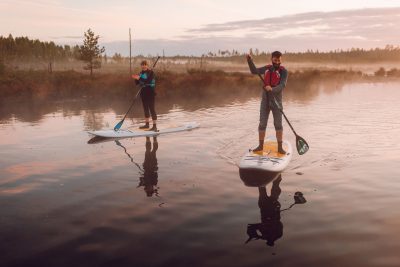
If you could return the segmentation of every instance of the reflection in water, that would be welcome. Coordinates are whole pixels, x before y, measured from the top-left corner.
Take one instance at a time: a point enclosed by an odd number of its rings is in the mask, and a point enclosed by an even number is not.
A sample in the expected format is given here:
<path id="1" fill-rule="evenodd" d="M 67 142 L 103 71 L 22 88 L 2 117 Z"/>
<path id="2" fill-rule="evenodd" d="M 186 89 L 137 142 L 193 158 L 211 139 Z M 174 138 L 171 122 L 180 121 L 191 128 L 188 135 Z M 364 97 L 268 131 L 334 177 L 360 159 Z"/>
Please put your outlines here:
<path id="1" fill-rule="evenodd" d="M 106 138 L 106 137 L 95 136 L 93 137 L 86 142 L 89 144 L 96 144 L 106 142 L 117 140 L 119 139 Z"/>
<path id="2" fill-rule="evenodd" d="M 266 240 L 267 245 L 272 246 L 276 240 L 282 237 L 283 233 L 283 225 L 281 221 L 281 217 L 280 213 L 281 205 L 278 200 L 281 192 L 279 185 L 282 179 L 280 174 L 279 176 L 273 183 L 270 196 L 268 196 L 266 186 L 258 187 L 259 192 L 259 196 L 258 205 L 260 209 L 261 217 L 261 223 L 253 224 L 248 224 L 247 229 L 247 233 L 249 237 L 246 243 L 247 243 L 254 239 L 259 239 Z"/>
<path id="3" fill-rule="evenodd" d="M 281 221 L 281 212 L 288 210 L 296 204 L 304 204 L 306 201 L 301 192 L 296 192 L 294 198 L 294 203 L 285 209 L 281 209 L 281 205 L 279 199 L 281 192 L 280 184 L 282 180 L 281 174 L 267 174 L 263 180 L 273 181 L 270 196 L 267 192 L 266 184 L 259 185 L 258 188 L 259 194 L 258 205 L 260 209 L 261 217 L 261 223 L 248 224 L 247 231 L 248 238 L 246 244 L 251 241 L 260 239 L 265 240 L 268 246 L 274 246 L 276 240 L 277 240 L 283 236 L 283 224 Z M 241 175 L 242 180 L 246 182 L 246 176 Z M 263 179 L 259 179 L 260 183 Z"/>
<path id="4" fill-rule="evenodd" d="M 132 163 L 137 166 L 139 170 L 143 172 L 143 170 L 138 163 L 135 162 L 133 158 L 127 151 L 126 147 L 121 144 L 119 140 L 114 140 L 117 146 L 119 146 L 123 148 L 125 153 L 129 158 Z"/>
<path id="5" fill-rule="evenodd" d="M 254 184 L 255 188 L 244 188 L 240 179 L 234 180 L 237 169 L 229 163 L 238 161 L 257 133 L 252 127 L 255 120 L 248 115 L 257 113 L 258 100 L 188 112 L 180 105 L 175 110 L 162 115 L 165 125 L 182 120 L 195 120 L 205 126 L 195 132 L 166 135 L 162 137 L 162 149 L 157 149 L 158 162 L 159 190 L 161 198 L 147 198 L 142 186 L 136 189 L 142 173 L 114 141 L 91 145 L 81 145 L 89 139 L 85 130 L 83 114 L 63 118 L 62 110 L 38 123 L 32 125 L 19 121 L 17 112 L 10 125 L 0 125 L 0 256 L 0 266 L 192 266 L 366 266 L 398 266 L 400 261 L 400 211 L 386 207 L 398 205 L 398 193 L 400 189 L 398 163 L 400 147 L 398 140 L 400 126 L 399 83 L 373 84 L 346 85 L 342 93 L 327 95 L 323 93 L 307 105 L 296 101 L 287 106 L 287 110 L 300 132 L 304 132 L 315 145 L 312 153 L 301 156 L 294 156 L 279 185 L 282 191 L 277 201 L 281 204 L 280 222 L 284 225 L 283 236 L 275 241 L 275 247 L 266 247 L 264 239 L 250 242 L 243 248 L 248 223 L 262 223 L 258 205 L 259 187 L 265 186 L 269 198 L 273 181 Z M 142 169 L 145 150 L 145 138 L 119 140 Z M 304 192 L 307 199 L 313 199 L 312 208 L 308 204 L 305 211 L 296 205 L 289 211 L 281 212 L 292 203 L 293 193 L 297 190 Z M 111 126 L 117 122 L 114 112 L 105 107 L 92 112 L 102 113 Z M 275 251 L 278 246 L 285 251 L 273 257 L 262 252 Z M 171 203 L 168 207 L 160 209 L 159 200 Z M 12 112 L 0 104 L 0 110 Z M 374 199 L 365 205 L 365 198 Z M 243 178 L 247 185 L 254 182 Z M 377 89 L 383 94 L 376 98 Z M 220 151 L 226 158 L 217 156 Z M 287 135 L 290 142 L 295 137 Z"/>
<path id="6" fill-rule="evenodd" d="M 50 114 L 66 117 L 77 116 L 82 116 L 85 128 L 90 130 L 108 128 L 108 124 L 111 120 L 118 121 L 115 115 L 123 115 L 130 104 L 133 95 L 124 96 L 120 98 L 113 98 L 105 97 L 97 98 L 96 96 L 82 97 L 71 96 L 60 99 L 39 99 L 34 96 L 21 97 L 17 102 L 11 99 L 0 99 L 0 123 L 10 123 L 14 118 L 20 121 L 29 122 L 38 122 Z M 260 94 L 259 88 L 250 84 L 250 89 L 246 88 L 241 92 L 236 92 L 231 94 L 223 93 L 218 93 L 218 89 L 209 95 L 205 95 L 201 96 L 192 94 L 190 98 L 171 94 L 171 96 L 166 98 L 162 98 L 158 104 L 159 114 L 165 114 L 177 107 L 184 109 L 186 111 L 194 111 L 199 109 L 230 104 L 238 101 L 245 102 L 253 98 L 258 99 Z M 308 77 L 295 78 L 296 82 L 288 84 L 288 86 L 285 90 L 285 97 L 286 101 L 302 101 L 307 102 L 316 98 L 321 92 L 330 93 L 340 91 L 348 80 L 332 78 L 322 77 L 318 75 L 312 75 Z M 141 108 L 136 106 L 127 117 L 131 119 L 133 124 L 137 121 L 133 118 L 141 118 Z M 292 75 L 302 75 L 298 73 Z"/>
<path id="7" fill-rule="evenodd" d="M 147 196 L 150 197 L 154 194 L 158 197 L 158 189 L 157 185 L 158 181 L 158 165 L 156 153 L 158 148 L 158 144 L 157 137 L 153 137 L 153 145 L 150 140 L 150 137 L 146 137 L 146 141 L 145 145 L 146 149 L 145 154 L 143 165 L 143 170 L 140 177 L 140 182 L 138 187 L 143 186 Z"/>
<path id="8" fill-rule="evenodd" d="M 133 158 L 127 151 L 126 147 L 121 144 L 119 140 L 115 140 L 115 144 L 123 148 L 125 153 L 129 158 L 132 163 L 139 169 L 140 173 L 140 181 L 138 187 L 143 186 L 147 196 L 150 197 L 154 194 L 158 197 L 158 189 L 157 185 L 158 181 L 158 165 L 156 153 L 158 149 L 158 143 L 157 138 L 155 135 L 153 138 L 153 143 L 152 145 L 150 137 L 146 137 L 144 163 L 143 161 L 142 167 L 136 162 L 135 162 Z"/>
<path id="9" fill-rule="evenodd" d="M 120 139 L 107 138 L 95 136 L 88 141 L 88 144 L 93 144 L 111 141 L 114 141 L 116 145 L 123 148 L 125 153 L 133 164 L 138 168 L 140 175 L 140 181 L 138 187 L 142 187 L 143 186 L 147 196 L 150 197 L 154 195 L 158 196 L 158 191 L 159 187 L 157 187 L 158 181 L 158 163 L 156 154 L 158 149 L 158 141 L 156 136 L 153 137 L 153 144 L 150 137 L 146 137 L 144 162 L 141 167 L 128 152 L 125 146 L 121 144 Z"/>

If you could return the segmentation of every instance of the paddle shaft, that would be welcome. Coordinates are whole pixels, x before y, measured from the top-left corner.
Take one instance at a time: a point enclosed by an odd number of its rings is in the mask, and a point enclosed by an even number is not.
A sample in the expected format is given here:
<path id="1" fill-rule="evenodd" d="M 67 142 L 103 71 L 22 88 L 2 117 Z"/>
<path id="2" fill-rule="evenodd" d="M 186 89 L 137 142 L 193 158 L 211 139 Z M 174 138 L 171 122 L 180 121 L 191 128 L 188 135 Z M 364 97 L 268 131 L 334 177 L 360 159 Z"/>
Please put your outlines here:
<path id="1" fill-rule="evenodd" d="M 135 101 L 143 88 L 142 86 L 138 91 L 131 105 L 126 113 L 123 118 L 122 121 L 124 121 L 128 113 L 129 113 L 133 106 L 135 102 Z M 152 69 L 154 69 L 157 63 L 160 58 L 160 56 L 158 56 L 152 67 Z"/>
<path id="2" fill-rule="evenodd" d="M 142 89 L 142 86 L 138 91 L 134 98 L 134 99 L 131 105 L 126 113 L 123 118 L 122 121 L 124 121 L 127 115 L 127 113 L 128 115 L 133 106 L 135 101 L 140 93 Z"/>
<path id="3" fill-rule="evenodd" d="M 283 111 L 282 107 L 280 107 L 280 106 L 272 92 L 267 92 L 270 97 L 271 95 L 273 99 L 275 103 L 275 104 L 278 108 L 284 117 L 286 121 L 297 138 L 297 136 L 298 136 L 293 127 L 291 124 Z M 263 77 L 262 77 L 260 73 L 258 73 L 259 78 L 260 78 L 263 83 L 263 87 L 265 85 L 265 81 Z M 254 65 L 254 62 L 253 63 Z"/>

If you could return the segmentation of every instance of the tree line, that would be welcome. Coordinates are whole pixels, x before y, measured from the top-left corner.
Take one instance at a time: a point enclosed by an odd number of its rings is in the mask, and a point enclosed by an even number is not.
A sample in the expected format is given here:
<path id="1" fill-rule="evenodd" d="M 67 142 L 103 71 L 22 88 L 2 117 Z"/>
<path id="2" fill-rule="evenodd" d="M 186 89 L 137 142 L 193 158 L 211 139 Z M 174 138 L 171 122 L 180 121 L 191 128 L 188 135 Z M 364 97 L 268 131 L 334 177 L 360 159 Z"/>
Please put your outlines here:
<path id="1" fill-rule="evenodd" d="M 102 55 L 105 51 L 105 47 L 100 47 L 98 43 L 100 36 L 95 34 L 90 28 L 84 34 L 83 46 L 56 45 L 54 42 L 43 42 L 37 39 L 33 40 L 26 37 L 18 37 L 14 38 L 11 34 L 7 37 L 0 36 L 0 73 L 4 73 L 5 69 L 5 62 L 11 60 L 29 60 L 36 59 L 42 61 L 47 61 L 49 64 L 49 72 L 52 72 L 52 62 L 57 61 L 71 59 L 77 59 L 87 63 L 84 67 L 85 70 L 89 70 L 91 75 L 93 74 L 93 70 L 101 67 Z"/>
<path id="2" fill-rule="evenodd" d="M 0 61 L 5 62 L 12 60 L 38 60 L 50 62 L 53 61 L 74 60 L 75 59 L 82 60 L 83 56 L 82 46 L 76 45 L 58 45 L 51 41 L 47 42 L 36 39 L 31 39 L 27 37 L 13 37 L 11 34 L 6 37 L 0 35 Z M 365 49 L 353 48 L 345 50 L 341 49 L 325 52 L 321 52 L 317 50 L 308 50 L 304 52 L 291 52 L 281 51 L 284 53 L 285 61 L 296 62 L 339 62 L 343 63 L 354 62 L 393 62 L 400 61 L 400 46 L 387 45 L 386 47 L 382 48 Z M 248 53 L 252 54 L 255 60 L 264 58 L 270 56 L 270 52 L 262 51 L 256 48 L 252 48 L 246 52 L 240 52 L 237 50 L 220 49 L 216 52 L 209 52 L 202 55 L 201 57 L 230 61 L 241 61 L 244 54 Z M 116 62 L 121 62 L 124 58 L 121 54 L 117 53 L 111 58 Z M 179 58 L 194 58 L 191 56 L 174 56 L 170 59 Z M 107 57 L 105 54 L 103 60 L 107 61 Z M 96 57 L 103 53 L 104 49 L 99 53 Z M 91 33 L 91 38 L 97 37 Z"/>
<path id="3" fill-rule="evenodd" d="M 285 61 L 296 62 L 305 62 L 309 61 L 314 62 L 339 62 L 343 63 L 356 62 L 368 63 L 379 62 L 396 62 L 400 61 L 400 46 L 387 45 L 383 48 L 373 48 L 369 49 L 355 48 L 348 49 L 346 50 L 342 49 L 338 49 L 330 51 L 325 52 L 321 52 L 317 50 L 308 50 L 304 52 L 290 52 L 282 51 L 285 57 Z M 252 49 L 249 51 L 257 57 L 270 56 L 270 53 L 263 52 L 257 53 L 257 49 L 254 54 Z"/>
<path id="4" fill-rule="evenodd" d="M 400 61 L 400 46 L 387 45 L 383 48 L 378 48 L 364 49 L 360 48 L 342 49 L 338 49 L 330 51 L 309 50 L 302 52 L 296 52 L 280 51 L 284 54 L 285 61 L 294 62 L 334 62 L 341 63 L 358 62 L 362 63 L 385 62 L 396 62 Z M 236 50 L 219 50 L 216 52 L 209 52 L 202 55 L 201 57 L 219 59 L 229 61 L 242 61 L 242 57 L 246 54 L 251 54 L 255 60 L 268 58 L 271 56 L 271 52 L 261 51 L 256 48 L 250 48 L 249 51 L 243 53 Z"/>
<path id="5" fill-rule="evenodd" d="M 41 41 L 37 39 L 31 39 L 27 37 L 14 37 L 10 34 L 8 37 L 0 36 L 0 57 L 4 60 L 12 60 L 17 59 L 29 60 L 36 59 L 48 61 L 63 60 L 74 58 L 79 58 L 79 45 L 72 46 L 68 45 L 58 45 L 51 41 L 49 42 Z"/>

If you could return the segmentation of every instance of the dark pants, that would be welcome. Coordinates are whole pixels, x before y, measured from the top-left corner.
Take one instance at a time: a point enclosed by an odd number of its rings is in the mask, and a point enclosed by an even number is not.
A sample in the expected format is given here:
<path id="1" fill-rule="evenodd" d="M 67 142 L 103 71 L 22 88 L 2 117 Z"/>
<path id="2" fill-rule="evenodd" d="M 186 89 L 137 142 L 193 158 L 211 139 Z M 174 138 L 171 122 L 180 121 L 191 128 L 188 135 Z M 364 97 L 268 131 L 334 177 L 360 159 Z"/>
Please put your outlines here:
<path id="1" fill-rule="evenodd" d="M 149 118 L 151 113 L 152 121 L 157 120 L 157 115 L 155 109 L 155 94 L 154 89 L 148 88 L 143 88 L 141 95 L 142 102 L 145 116 L 145 118 Z"/>
<path id="2" fill-rule="evenodd" d="M 273 116 L 274 120 L 274 126 L 276 131 L 281 131 L 283 130 L 282 121 L 282 114 L 278 108 L 272 102 L 266 91 L 263 91 L 262 98 L 260 106 L 260 118 L 258 130 L 261 131 L 265 131 L 266 129 L 269 116 L 270 112 L 272 111 Z"/>

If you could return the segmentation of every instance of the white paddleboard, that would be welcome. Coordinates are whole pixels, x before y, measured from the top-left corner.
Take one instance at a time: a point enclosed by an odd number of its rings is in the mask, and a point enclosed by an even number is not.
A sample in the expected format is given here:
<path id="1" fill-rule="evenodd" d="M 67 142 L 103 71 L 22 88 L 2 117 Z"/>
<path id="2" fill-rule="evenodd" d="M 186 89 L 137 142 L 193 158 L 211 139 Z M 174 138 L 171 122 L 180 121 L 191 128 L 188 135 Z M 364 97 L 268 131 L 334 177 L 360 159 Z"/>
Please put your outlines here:
<path id="1" fill-rule="evenodd" d="M 140 137 L 155 136 L 170 133 L 174 133 L 178 132 L 187 131 L 197 128 L 201 125 L 195 122 L 190 122 L 184 124 L 180 126 L 167 128 L 162 128 L 157 132 L 147 130 L 143 130 L 137 129 L 138 130 L 121 129 L 117 131 L 116 131 L 112 129 L 108 130 L 91 131 L 87 132 L 93 135 L 108 138 L 119 138 L 136 137 Z"/>
<path id="2" fill-rule="evenodd" d="M 265 140 L 264 145 L 263 151 L 256 152 L 250 151 L 244 155 L 240 162 L 239 167 L 240 169 L 247 170 L 245 169 L 259 170 L 271 172 L 282 172 L 286 168 L 290 161 L 292 156 L 292 148 L 291 144 L 287 141 L 283 141 L 283 148 L 286 152 L 286 154 L 282 154 L 278 153 L 277 148 L 277 143 L 276 139 L 269 138 Z"/>

